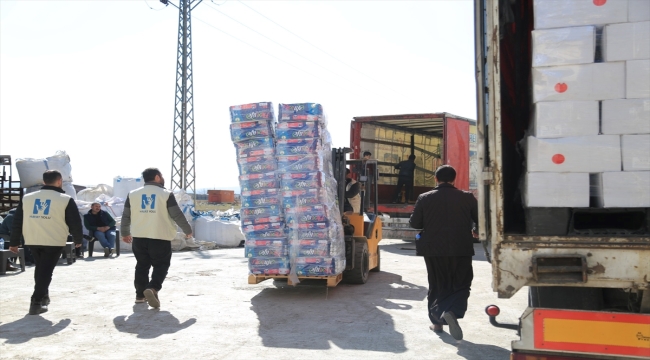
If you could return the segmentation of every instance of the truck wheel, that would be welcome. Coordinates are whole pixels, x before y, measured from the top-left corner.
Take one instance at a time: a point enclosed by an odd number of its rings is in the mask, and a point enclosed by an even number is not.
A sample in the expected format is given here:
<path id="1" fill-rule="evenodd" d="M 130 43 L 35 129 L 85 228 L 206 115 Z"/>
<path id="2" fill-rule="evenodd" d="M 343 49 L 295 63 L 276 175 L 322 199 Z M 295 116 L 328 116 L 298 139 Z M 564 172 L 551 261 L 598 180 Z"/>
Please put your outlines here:
<path id="1" fill-rule="evenodd" d="M 365 284 L 368 278 L 369 272 L 369 255 L 367 239 L 355 239 L 354 267 L 352 270 L 344 271 L 343 274 L 343 278 L 346 283 L 355 284 Z"/>
<path id="2" fill-rule="evenodd" d="M 377 245 L 377 266 L 369 271 L 373 272 L 379 272 L 380 270 L 380 249 Z"/>

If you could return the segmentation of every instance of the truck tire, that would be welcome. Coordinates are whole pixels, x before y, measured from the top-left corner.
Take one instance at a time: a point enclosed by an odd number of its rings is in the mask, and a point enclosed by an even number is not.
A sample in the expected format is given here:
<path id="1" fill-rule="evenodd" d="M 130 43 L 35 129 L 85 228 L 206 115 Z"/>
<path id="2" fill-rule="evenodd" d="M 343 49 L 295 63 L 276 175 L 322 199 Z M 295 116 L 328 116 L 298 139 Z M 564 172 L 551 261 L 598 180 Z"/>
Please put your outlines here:
<path id="1" fill-rule="evenodd" d="M 369 272 L 369 254 L 367 240 L 364 238 L 356 238 L 355 241 L 354 266 L 353 270 L 343 271 L 343 279 L 346 283 L 353 284 L 365 284 L 368 278 Z"/>
<path id="2" fill-rule="evenodd" d="M 373 272 L 379 272 L 380 270 L 380 249 L 377 245 L 377 266 L 369 271 Z"/>

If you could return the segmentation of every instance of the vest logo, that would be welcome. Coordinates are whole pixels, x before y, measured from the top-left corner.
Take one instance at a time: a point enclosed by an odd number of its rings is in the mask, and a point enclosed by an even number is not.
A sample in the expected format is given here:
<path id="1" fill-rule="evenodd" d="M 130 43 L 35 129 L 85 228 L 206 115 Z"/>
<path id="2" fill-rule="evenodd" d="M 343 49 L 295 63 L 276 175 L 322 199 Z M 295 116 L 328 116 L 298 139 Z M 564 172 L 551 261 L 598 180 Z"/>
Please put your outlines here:
<path id="1" fill-rule="evenodd" d="M 33 214 L 36 215 L 45 215 L 45 216 L 49 215 L 49 211 L 51 203 L 51 200 L 48 199 L 44 201 L 41 201 L 41 199 L 35 199 L 34 207 L 33 210 Z"/>
<path id="2" fill-rule="evenodd" d="M 155 210 L 156 198 L 156 194 L 152 194 L 149 196 L 143 193 L 142 198 L 141 208 L 145 210 L 149 209 L 151 210 Z"/>

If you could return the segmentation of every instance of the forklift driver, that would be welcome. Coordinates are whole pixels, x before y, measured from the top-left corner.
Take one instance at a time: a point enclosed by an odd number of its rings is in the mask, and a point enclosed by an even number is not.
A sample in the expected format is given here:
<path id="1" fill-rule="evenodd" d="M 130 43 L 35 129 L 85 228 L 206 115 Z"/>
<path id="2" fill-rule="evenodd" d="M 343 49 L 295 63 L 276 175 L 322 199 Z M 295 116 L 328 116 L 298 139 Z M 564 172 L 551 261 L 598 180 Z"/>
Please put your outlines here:
<path id="1" fill-rule="evenodd" d="M 350 169 L 346 169 L 346 189 L 345 193 L 344 214 L 359 213 L 361 204 L 360 187 L 358 182 L 353 179 L 352 178 Z"/>

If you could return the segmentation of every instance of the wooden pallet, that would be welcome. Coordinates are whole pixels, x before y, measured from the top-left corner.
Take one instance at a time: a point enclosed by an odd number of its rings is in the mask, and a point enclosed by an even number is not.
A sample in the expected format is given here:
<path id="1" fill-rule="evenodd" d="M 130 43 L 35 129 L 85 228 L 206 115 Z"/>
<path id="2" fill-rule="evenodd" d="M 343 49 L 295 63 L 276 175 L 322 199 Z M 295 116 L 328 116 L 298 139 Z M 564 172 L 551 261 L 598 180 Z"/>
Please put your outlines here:
<path id="1" fill-rule="evenodd" d="M 342 280 L 343 274 L 328 276 L 298 276 L 298 280 L 327 280 L 327 287 L 334 287 L 338 285 Z M 248 284 L 257 284 L 268 279 L 287 279 L 289 285 L 296 285 L 290 280 L 288 275 L 259 275 L 249 274 L 248 279 Z"/>

